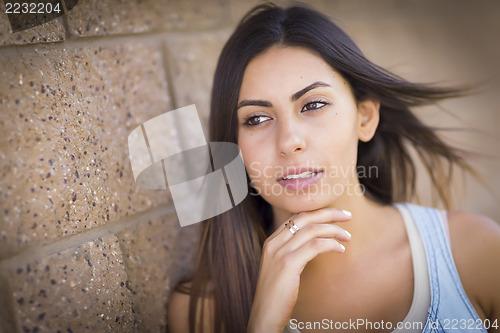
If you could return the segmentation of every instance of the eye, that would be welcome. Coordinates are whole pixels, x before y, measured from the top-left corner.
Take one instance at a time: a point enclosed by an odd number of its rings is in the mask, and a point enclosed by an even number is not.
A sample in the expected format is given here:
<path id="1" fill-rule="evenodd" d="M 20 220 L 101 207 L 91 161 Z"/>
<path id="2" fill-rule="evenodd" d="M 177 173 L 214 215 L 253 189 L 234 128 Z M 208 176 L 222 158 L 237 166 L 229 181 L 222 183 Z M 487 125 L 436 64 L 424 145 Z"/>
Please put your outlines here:
<path id="1" fill-rule="evenodd" d="M 325 101 L 321 101 L 317 100 L 319 101 L 312 101 L 304 105 L 304 106 L 301 111 L 301 112 L 318 110 L 325 106 L 329 104 Z"/>
<path id="2" fill-rule="evenodd" d="M 244 123 L 242 124 L 245 126 L 250 126 L 250 127 L 262 125 L 264 123 L 272 119 L 272 118 L 267 116 L 261 115 L 254 115 L 256 116 L 251 116 L 245 119 Z"/>

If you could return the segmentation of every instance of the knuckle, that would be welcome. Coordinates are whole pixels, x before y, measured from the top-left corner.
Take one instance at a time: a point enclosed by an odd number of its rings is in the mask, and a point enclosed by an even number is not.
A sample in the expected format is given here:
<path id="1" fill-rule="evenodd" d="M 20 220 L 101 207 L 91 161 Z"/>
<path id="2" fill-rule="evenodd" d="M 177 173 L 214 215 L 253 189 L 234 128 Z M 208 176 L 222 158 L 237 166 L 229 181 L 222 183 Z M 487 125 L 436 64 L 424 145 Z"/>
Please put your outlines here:
<path id="1" fill-rule="evenodd" d="M 327 229 L 321 224 L 311 224 L 309 227 L 310 232 L 317 236 L 324 234 Z"/>
<path id="2" fill-rule="evenodd" d="M 311 247 L 315 250 L 319 250 L 323 248 L 324 244 L 324 242 L 320 239 L 316 238 L 311 241 Z"/>
<path id="3" fill-rule="evenodd" d="M 314 223 L 316 224 L 312 224 L 308 226 L 311 231 L 316 232 L 320 231 L 322 229 L 322 225 L 320 224 Z"/>
<path id="4" fill-rule="evenodd" d="M 270 255 L 272 252 L 272 245 L 270 240 L 268 238 L 264 243 L 262 249 L 262 254 L 265 255 Z"/>
<path id="5" fill-rule="evenodd" d="M 270 238 L 269 238 L 265 239 L 265 240 L 263 244 L 263 248 L 264 248 L 268 247 L 270 242 Z"/>

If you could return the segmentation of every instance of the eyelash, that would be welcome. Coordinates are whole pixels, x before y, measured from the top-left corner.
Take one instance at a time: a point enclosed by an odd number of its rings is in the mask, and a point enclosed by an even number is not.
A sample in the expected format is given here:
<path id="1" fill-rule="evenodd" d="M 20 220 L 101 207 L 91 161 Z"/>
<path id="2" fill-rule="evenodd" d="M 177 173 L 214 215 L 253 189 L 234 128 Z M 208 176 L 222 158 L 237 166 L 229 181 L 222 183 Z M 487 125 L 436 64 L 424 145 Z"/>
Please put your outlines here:
<path id="1" fill-rule="evenodd" d="M 260 126 L 264 124 L 266 122 L 272 119 L 273 118 L 263 115 L 253 115 L 244 119 L 243 126 L 254 127 Z M 301 110 L 301 114 L 302 112 L 311 111 L 317 111 L 330 104 L 330 103 L 327 102 L 323 100 L 314 100 L 305 104 L 303 108 Z M 249 123 L 253 120 L 251 119 L 256 119 L 259 118 L 268 118 L 270 119 L 266 120 L 260 122 L 256 124 L 251 124 Z M 312 104 L 321 104 L 321 106 L 311 109 L 304 109 L 308 106 Z"/>
<path id="2" fill-rule="evenodd" d="M 321 109 L 326 106 L 331 104 L 324 100 L 314 100 L 305 104 L 301 111 L 301 112 L 310 111 L 316 111 Z M 312 104 L 322 104 L 322 105 L 313 109 L 308 110 L 304 110 L 306 107 L 307 106 Z"/>

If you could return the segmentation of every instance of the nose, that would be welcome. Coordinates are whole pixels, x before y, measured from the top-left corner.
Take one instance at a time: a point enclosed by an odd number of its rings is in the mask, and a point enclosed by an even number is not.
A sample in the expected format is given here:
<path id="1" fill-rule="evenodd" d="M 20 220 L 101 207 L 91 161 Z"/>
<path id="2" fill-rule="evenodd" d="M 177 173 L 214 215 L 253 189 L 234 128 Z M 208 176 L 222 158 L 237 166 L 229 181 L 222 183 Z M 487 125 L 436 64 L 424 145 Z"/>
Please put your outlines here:
<path id="1" fill-rule="evenodd" d="M 292 155 L 297 153 L 302 152 L 306 149 L 306 142 L 304 130 L 300 124 L 298 119 L 293 119 L 292 117 L 289 119 L 283 119 L 279 122 L 278 131 L 278 147 L 280 155 L 284 156 L 287 155 Z"/>

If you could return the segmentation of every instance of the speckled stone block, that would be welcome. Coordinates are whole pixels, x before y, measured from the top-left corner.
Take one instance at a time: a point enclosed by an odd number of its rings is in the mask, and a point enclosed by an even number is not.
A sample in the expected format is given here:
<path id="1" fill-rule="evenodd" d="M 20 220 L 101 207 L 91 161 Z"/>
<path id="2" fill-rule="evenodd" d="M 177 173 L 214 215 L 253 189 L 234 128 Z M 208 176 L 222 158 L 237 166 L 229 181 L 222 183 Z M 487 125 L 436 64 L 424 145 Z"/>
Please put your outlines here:
<path id="1" fill-rule="evenodd" d="M 172 87 L 176 103 L 180 107 L 195 104 L 206 133 L 208 134 L 208 118 L 210 107 L 210 97 L 213 78 L 218 58 L 223 46 L 229 37 L 232 29 L 225 29 L 208 33 L 198 33 L 173 35 L 168 37 L 165 44 Z"/>
<path id="2" fill-rule="evenodd" d="M 68 23 L 72 36 L 93 36 L 149 32 L 154 31 L 163 31 L 203 29 L 224 25 L 229 20 L 229 0 L 212 0 L 208 1 L 194 0 L 173 1 L 166 0 L 125 1 L 113 0 L 109 1 L 89 0 L 80 2 L 73 10 L 68 13 Z"/>
<path id="3" fill-rule="evenodd" d="M 45 243 L 89 229 L 95 226 L 169 202 L 169 191 L 140 190 L 135 184 L 128 155 L 128 134 L 144 121 L 171 110 L 161 53 L 147 45 L 124 45 L 78 49 L 36 50 L 32 52 L 3 52 L 0 68 L 0 157 L 0 259 L 19 252 L 29 244 Z"/>
<path id="4" fill-rule="evenodd" d="M 131 300 L 132 291 L 128 288 L 128 279 L 124 269 L 124 264 L 118 240 L 113 234 L 76 247 L 67 249 L 33 262 L 26 263 L 17 267 L 13 267 L 7 272 L 12 288 L 11 298 L 15 308 L 14 312 L 18 332 L 133 332 L 136 328 L 134 310 L 134 306 Z"/>
<path id="5" fill-rule="evenodd" d="M 5 45 L 18 45 L 34 43 L 47 43 L 60 42 L 65 40 L 65 33 L 62 16 L 53 20 L 38 26 L 25 30 L 13 33 L 9 21 L 8 17 L 5 11 L 4 1 L 0 1 L 0 46 Z"/>
<path id="6" fill-rule="evenodd" d="M 16 326 L 14 312 L 14 303 L 12 300 L 12 289 L 10 285 L 9 277 L 5 275 L 6 273 L 4 268 L 0 268 L 0 333 L 16 332 Z"/>
<path id="7" fill-rule="evenodd" d="M 137 324 L 140 332 L 165 332 L 166 326 L 166 304 L 169 295 L 180 279 L 187 277 L 192 272 L 194 250 L 197 246 L 197 238 L 198 224 L 181 228 L 175 214 L 142 222 L 135 227 L 117 234 L 119 239 L 126 269 L 129 277 L 129 288 L 132 292 Z"/>

